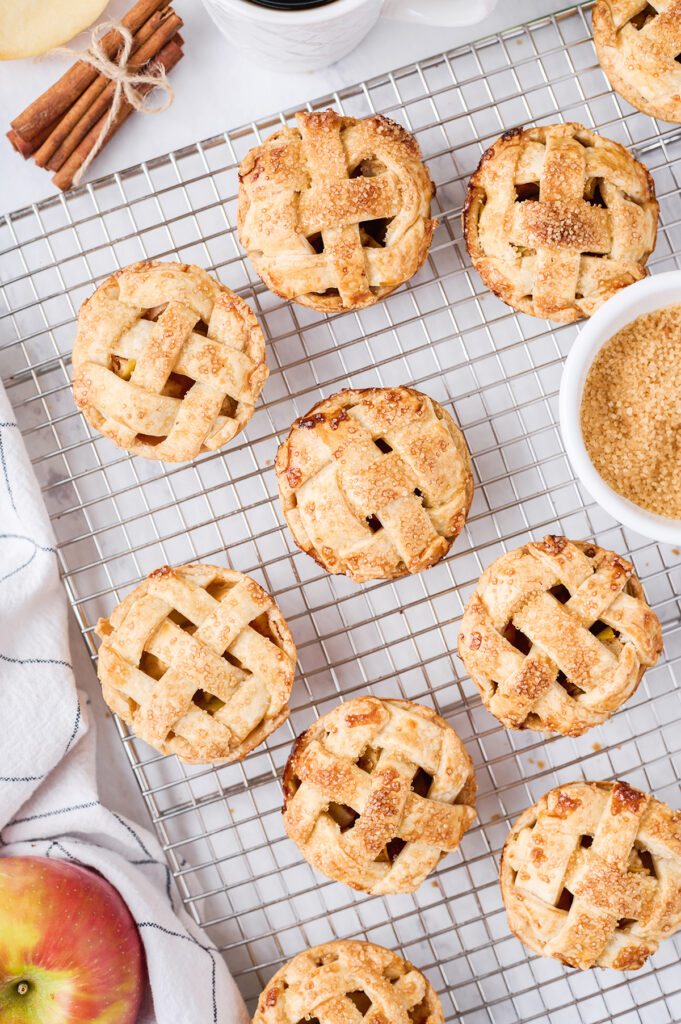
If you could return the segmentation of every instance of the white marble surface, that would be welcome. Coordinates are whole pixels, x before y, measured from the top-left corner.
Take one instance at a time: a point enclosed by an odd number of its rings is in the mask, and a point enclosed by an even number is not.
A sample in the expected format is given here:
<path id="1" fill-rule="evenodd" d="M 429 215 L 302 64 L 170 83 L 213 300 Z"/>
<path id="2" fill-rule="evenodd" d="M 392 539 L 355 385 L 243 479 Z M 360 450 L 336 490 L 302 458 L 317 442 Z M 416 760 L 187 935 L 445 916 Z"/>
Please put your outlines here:
<path id="1" fill-rule="evenodd" d="M 199 0 L 174 0 L 174 7 L 184 20 L 185 58 L 170 75 L 177 97 L 171 110 L 154 117 L 132 116 L 94 164 L 90 175 L 98 177 L 263 116 L 276 109 L 284 109 L 371 76 L 567 6 L 568 0 L 500 0 L 494 13 L 481 24 L 461 29 L 437 29 L 383 19 L 357 49 L 333 66 L 320 72 L 287 75 L 264 71 L 245 61 L 217 32 Z M 112 808 L 141 821 L 146 821 L 146 811 L 113 724 L 102 701 L 92 665 L 73 618 L 71 625 L 72 653 L 78 684 L 90 694 L 90 710 L 98 726 L 101 798 Z M 0 124 L 7 127 L 11 119 L 55 80 L 68 63 L 62 58 L 52 58 L 37 62 L 31 60 L 13 61 L 0 65 Z M 3 135 L 0 139 L 0 209 L 7 211 L 22 207 L 55 193 L 49 174 L 17 155 Z M 116 18 L 131 6 L 131 0 L 111 0 L 106 15 Z"/>

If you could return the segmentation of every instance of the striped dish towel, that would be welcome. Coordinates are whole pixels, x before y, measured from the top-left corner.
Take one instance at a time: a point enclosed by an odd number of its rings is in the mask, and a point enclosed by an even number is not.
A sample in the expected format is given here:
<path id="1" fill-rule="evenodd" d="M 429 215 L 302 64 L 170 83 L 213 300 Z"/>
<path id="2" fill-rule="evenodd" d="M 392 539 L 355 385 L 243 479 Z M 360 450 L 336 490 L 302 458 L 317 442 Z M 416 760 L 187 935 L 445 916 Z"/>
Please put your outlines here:
<path id="1" fill-rule="evenodd" d="M 247 1024 L 246 1008 L 222 957 L 184 911 L 158 843 L 150 833 L 104 807 L 98 799 L 95 777 L 95 739 L 77 690 L 69 658 L 66 597 L 59 579 L 54 539 L 40 492 L 5 392 L 0 384 L 0 730 L 0 855 L 37 855 L 74 860 L 98 870 L 120 892 L 136 921 L 145 948 L 149 986 L 138 1024 Z"/>

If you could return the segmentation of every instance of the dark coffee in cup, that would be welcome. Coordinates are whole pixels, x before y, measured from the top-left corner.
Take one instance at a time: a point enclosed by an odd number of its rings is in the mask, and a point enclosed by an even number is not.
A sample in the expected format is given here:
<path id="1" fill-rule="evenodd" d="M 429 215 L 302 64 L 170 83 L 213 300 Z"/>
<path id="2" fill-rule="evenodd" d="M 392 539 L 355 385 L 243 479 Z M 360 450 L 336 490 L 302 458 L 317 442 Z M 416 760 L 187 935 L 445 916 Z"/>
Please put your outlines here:
<path id="1" fill-rule="evenodd" d="M 334 2 L 334 0 L 249 0 L 249 2 L 260 6 L 278 10 L 288 10 L 295 11 L 324 6 Z"/>

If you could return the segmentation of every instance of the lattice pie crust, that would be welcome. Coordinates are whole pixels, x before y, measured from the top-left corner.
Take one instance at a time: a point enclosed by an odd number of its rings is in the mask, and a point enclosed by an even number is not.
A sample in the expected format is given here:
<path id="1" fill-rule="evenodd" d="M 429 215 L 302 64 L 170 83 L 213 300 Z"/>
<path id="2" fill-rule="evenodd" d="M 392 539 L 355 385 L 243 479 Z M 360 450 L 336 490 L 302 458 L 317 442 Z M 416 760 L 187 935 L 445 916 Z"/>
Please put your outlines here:
<path id="1" fill-rule="evenodd" d="M 473 478 L 469 453 L 463 435 L 447 411 L 429 397 L 407 387 L 346 390 L 316 404 L 305 417 L 297 420 L 277 453 L 276 466 L 281 502 L 295 542 L 331 573 L 345 573 L 358 583 L 378 578 L 393 578 L 427 569 L 445 555 L 463 527 L 473 497 Z"/>
<path id="2" fill-rule="evenodd" d="M 590 543 L 572 542 L 563 537 L 548 536 L 541 542 L 531 542 L 498 558 L 483 573 L 465 611 L 459 636 L 458 651 L 487 708 L 508 728 L 525 728 L 577 736 L 606 720 L 636 689 L 646 668 L 655 663 L 662 649 L 661 626 L 648 604 L 632 565 L 620 556 Z"/>
<path id="3" fill-rule="evenodd" d="M 681 813 L 622 782 L 579 782 L 557 787 L 522 814 L 510 832 L 503 851 L 500 880 L 510 928 L 524 944 L 537 953 L 577 968 L 608 967 L 626 971 L 640 968 L 663 939 L 681 928 Z"/>
<path id="4" fill-rule="evenodd" d="M 287 832 L 313 866 L 329 877 L 373 894 L 413 892 L 446 854 L 456 849 L 463 835 L 475 818 L 474 799 L 476 785 L 471 759 L 454 730 L 431 709 L 408 701 L 362 697 L 345 702 L 323 717 L 297 740 L 284 772 L 284 824 Z"/>
<path id="5" fill-rule="evenodd" d="M 430 204 L 435 191 L 415 138 L 402 127 L 380 114 L 361 120 L 328 111 L 296 114 L 296 127 L 283 127 L 246 155 L 239 169 L 239 234 L 257 272 L 271 290 L 282 297 L 325 312 L 367 307 L 388 295 L 417 272 L 426 259 L 437 220 L 430 219 Z"/>
<path id="6" fill-rule="evenodd" d="M 98 673 L 107 705 L 141 738 L 164 754 L 175 754 L 188 763 L 228 762 L 242 758 L 288 718 L 288 703 L 296 662 L 296 648 L 287 625 L 272 598 L 254 581 L 241 573 L 209 565 L 185 565 L 175 569 L 165 566 L 153 572 L 119 604 L 108 619 L 101 619 L 95 629 L 103 641 L 99 651 Z"/>
<path id="7" fill-rule="evenodd" d="M 346 940 L 327 943 L 302 952 L 278 971 L 261 994 L 252 1024 L 296 1024 L 307 1021 L 323 1024 L 443 1024 L 444 1020 L 441 1004 L 435 992 L 423 974 L 396 954 L 380 946 L 364 942 Z"/>
<path id="8" fill-rule="evenodd" d="M 223 446 L 241 431 L 252 415 L 268 373 L 263 333 L 247 303 L 199 267 L 149 261 L 127 267 L 103 282 L 81 308 L 73 351 L 74 399 L 90 424 L 120 447 L 142 457 L 172 462 L 184 462 Z"/>

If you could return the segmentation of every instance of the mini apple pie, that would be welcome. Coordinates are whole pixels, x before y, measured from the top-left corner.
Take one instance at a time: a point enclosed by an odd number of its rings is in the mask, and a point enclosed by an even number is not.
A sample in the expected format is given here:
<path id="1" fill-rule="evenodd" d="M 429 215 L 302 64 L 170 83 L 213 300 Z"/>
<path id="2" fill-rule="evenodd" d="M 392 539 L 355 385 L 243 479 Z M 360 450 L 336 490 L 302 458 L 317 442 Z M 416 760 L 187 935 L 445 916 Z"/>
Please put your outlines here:
<path id="1" fill-rule="evenodd" d="M 131 265 L 108 278 L 81 307 L 73 351 L 74 399 L 90 424 L 120 447 L 142 457 L 172 462 L 189 461 L 202 452 L 217 450 L 239 433 L 253 414 L 254 406 L 268 375 L 263 334 L 248 304 L 200 267 L 149 261 Z"/>
<path id="2" fill-rule="evenodd" d="M 675 123 L 681 122 L 681 0 L 597 0 L 592 12 L 594 41 L 599 61 L 612 87 L 628 102 L 650 116 Z"/>
<path id="3" fill-rule="evenodd" d="M 563 537 L 548 536 L 541 542 L 531 542 L 498 558 L 483 573 L 464 613 L 457 648 L 467 671 L 478 687 L 484 704 L 506 727 L 578 736 L 609 718 L 635 691 L 647 666 L 653 666 L 662 650 L 661 626 L 645 597 L 632 565 L 620 556 L 590 543 L 572 542 Z"/>
<path id="4" fill-rule="evenodd" d="M 282 507 L 296 543 L 331 573 L 345 573 L 358 583 L 379 578 L 393 578 L 422 571 L 443 558 L 462 529 L 474 495 L 470 456 L 462 433 L 444 408 L 424 394 L 406 387 L 346 390 L 316 404 L 305 416 L 295 421 L 275 460 Z"/>
<path id="5" fill-rule="evenodd" d="M 576 968 L 607 967 L 623 971 L 639 969 L 657 949 L 660 941 L 681 929 L 681 812 L 622 782 L 578 782 L 554 788 L 519 817 L 505 842 L 500 869 L 501 889 L 511 931 L 534 952 Z"/>
<path id="6" fill-rule="evenodd" d="M 405 700 L 365 697 L 349 700 L 322 717 L 296 741 L 284 771 L 284 827 L 311 865 L 328 877 L 373 895 L 414 892 L 445 855 L 456 849 L 475 816 L 474 799 L 476 787 L 472 761 L 454 730 L 431 709 Z"/>
<path id="7" fill-rule="evenodd" d="M 424 1024 L 445 1024 L 441 1003 L 431 985 L 422 973 L 395 953 L 375 944 L 359 941 L 343 940 L 329 942 L 301 952 L 283 967 L 272 977 L 260 996 L 252 1024 L 300 1024 L 305 1021 L 327 1024 Z"/>
<path id="8" fill-rule="evenodd" d="M 166 566 L 154 571 L 120 602 L 108 619 L 100 619 L 95 630 L 103 640 L 99 650 L 98 673 L 105 702 L 143 740 L 163 754 L 174 754 L 187 763 L 220 763 L 240 760 L 286 720 L 297 655 L 291 632 L 272 598 L 253 580 L 241 573 L 209 565 L 187 565 L 174 569 Z"/>
<path id="9" fill-rule="evenodd" d="M 325 312 L 363 308 L 379 301 L 413 276 L 425 261 L 437 221 L 430 218 L 430 204 L 435 191 L 415 138 L 401 126 L 379 114 L 363 119 L 342 116 L 330 110 L 296 114 L 296 127 L 283 127 L 246 155 L 239 169 L 238 233 L 256 271 L 270 290 L 280 296 Z"/>
<path id="10" fill-rule="evenodd" d="M 531 315 L 566 323 L 593 314 L 605 301 L 626 286 L 646 276 L 645 264 L 655 245 L 658 213 L 653 181 L 645 166 L 636 160 L 626 148 L 575 123 L 513 129 L 500 137 L 484 154 L 468 188 L 463 217 L 465 240 L 473 265 L 489 289 L 510 306 Z"/>

